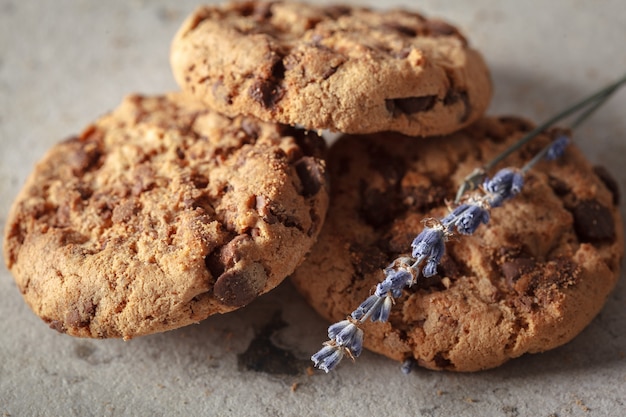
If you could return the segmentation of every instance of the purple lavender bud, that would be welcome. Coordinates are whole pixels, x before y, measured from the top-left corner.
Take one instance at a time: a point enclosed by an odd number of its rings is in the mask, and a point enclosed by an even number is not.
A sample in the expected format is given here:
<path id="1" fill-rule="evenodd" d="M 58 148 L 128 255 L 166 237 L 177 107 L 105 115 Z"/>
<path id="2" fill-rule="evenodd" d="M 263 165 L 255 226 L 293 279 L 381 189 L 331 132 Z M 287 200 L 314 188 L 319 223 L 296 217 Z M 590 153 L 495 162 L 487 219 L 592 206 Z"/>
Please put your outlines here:
<path id="1" fill-rule="evenodd" d="M 357 357 L 361 354 L 362 350 L 363 338 L 363 331 L 353 324 L 348 325 L 335 339 L 339 345 L 344 347 L 348 349 L 351 353 L 353 357 Z"/>
<path id="2" fill-rule="evenodd" d="M 504 200 L 503 196 L 499 194 L 493 194 L 487 197 L 488 204 L 489 202 L 490 207 L 499 207 L 503 204 Z"/>
<path id="3" fill-rule="evenodd" d="M 444 234 L 443 230 L 426 227 L 413 241 L 411 245 L 413 249 L 412 256 L 418 260 L 433 257 L 437 257 L 440 259 L 443 254 L 443 249 L 445 251 Z"/>
<path id="4" fill-rule="evenodd" d="M 464 235 L 472 235 L 481 223 L 487 224 L 490 218 L 489 212 L 481 206 L 473 204 L 462 204 L 453 211 L 451 215 L 456 213 L 456 217 L 449 222 L 455 225 L 458 232 Z"/>
<path id="5" fill-rule="evenodd" d="M 402 294 L 402 289 L 392 289 L 391 294 L 393 298 L 399 298 Z"/>
<path id="6" fill-rule="evenodd" d="M 430 277 L 436 274 L 437 270 L 438 262 L 432 261 L 434 260 L 428 260 L 422 271 L 422 275 L 426 278 Z"/>
<path id="7" fill-rule="evenodd" d="M 344 353 L 343 348 L 336 346 L 326 345 L 316 353 L 310 357 L 313 362 L 314 362 L 314 366 L 319 368 L 327 373 L 336 367 L 339 363 L 343 357 Z"/>
<path id="8" fill-rule="evenodd" d="M 363 331 L 356 326 L 355 324 L 348 320 L 344 320 L 330 326 L 328 329 L 328 335 L 331 340 L 334 339 L 337 345 L 347 348 L 351 352 L 354 357 L 359 356 L 362 350 Z"/>
<path id="9" fill-rule="evenodd" d="M 570 142 L 570 138 L 564 135 L 561 135 L 554 140 L 550 146 L 546 154 L 545 155 L 545 159 L 551 161 L 562 157 L 564 153 L 566 148 Z"/>
<path id="10" fill-rule="evenodd" d="M 371 317 L 372 322 L 380 321 L 381 322 L 387 322 L 389 318 L 390 312 L 393 305 L 393 299 L 387 295 L 384 300 L 377 308 L 373 313 Z"/>
<path id="11" fill-rule="evenodd" d="M 524 182 L 523 177 L 519 172 L 508 168 L 504 168 L 497 172 L 495 176 L 491 179 L 486 179 L 482 186 L 490 193 L 500 195 L 502 199 L 493 199 L 497 202 L 511 198 L 520 192 Z"/>
<path id="12" fill-rule="evenodd" d="M 395 289 L 401 289 L 408 285 L 412 282 L 413 278 L 411 274 L 407 271 L 403 269 L 397 270 L 389 268 L 385 269 L 386 276 L 385 280 L 378 284 L 376 288 L 375 294 L 380 297 L 384 297 L 386 293 Z"/>
<path id="13" fill-rule="evenodd" d="M 351 317 L 356 320 L 359 320 L 365 316 L 376 304 L 376 303 L 382 298 L 376 295 L 371 295 L 364 301 L 361 304 L 357 309 L 352 312 Z"/>
<path id="14" fill-rule="evenodd" d="M 402 364 L 400 369 L 403 374 L 408 375 L 412 370 L 415 364 L 415 360 L 412 358 L 410 358 L 405 360 Z"/>
<path id="15" fill-rule="evenodd" d="M 341 321 L 333 324 L 328 327 L 328 336 L 330 340 L 336 339 L 337 335 L 341 333 L 347 326 L 353 324 L 348 320 L 343 320 Z"/>

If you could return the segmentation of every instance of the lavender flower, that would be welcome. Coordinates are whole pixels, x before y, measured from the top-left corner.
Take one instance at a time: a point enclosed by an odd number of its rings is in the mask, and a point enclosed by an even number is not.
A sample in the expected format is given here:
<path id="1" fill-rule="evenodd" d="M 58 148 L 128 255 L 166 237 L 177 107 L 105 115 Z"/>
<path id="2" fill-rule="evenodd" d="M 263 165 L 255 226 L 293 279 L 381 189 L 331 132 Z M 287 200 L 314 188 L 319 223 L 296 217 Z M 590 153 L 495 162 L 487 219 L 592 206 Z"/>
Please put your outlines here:
<path id="1" fill-rule="evenodd" d="M 353 357 L 358 357 L 362 351 L 363 331 L 356 326 L 351 320 L 344 320 L 330 326 L 328 329 L 328 333 L 329 339 L 334 340 L 338 346 L 343 347 L 348 350 Z"/>
<path id="2" fill-rule="evenodd" d="M 413 241 L 411 245 L 413 249 L 412 256 L 416 259 L 413 265 L 414 269 L 421 264 L 426 259 L 426 266 L 422 271 L 423 277 L 430 277 L 436 273 L 436 266 L 440 261 L 445 251 L 445 240 L 447 237 L 446 229 L 439 221 L 432 227 L 426 227 Z"/>
<path id="3" fill-rule="evenodd" d="M 454 226 L 458 233 L 465 235 L 472 235 L 481 223 L 487 224 L 490 218 L 489 207 L 482 199 L 474 201 L 462 204 L 455 208 L 449 215 L 442 219 L 442 223 L 448 227 Z"/>
<path id="4" fill-rule="evenodd" d="M 406 375 L 410 373 L 415 365 L 415 360 L 412 358 L 408 358 L 402 363 L 401 368 L 400 367 L 402 373 Z"/>
<path id="5" fill-rule="evenodd" d="M 545 155 L 545 159 L 551 161 L 560 158 L 564 153 L 566 148 L 570 142 L 570 138 L 564 135 L 560 135 L 555 139 L 547 150 Z"/>
<path id="6" fill-rule="evenodd" d="M 388 320 L 391 307 L 393 300 L 390 295 L 381 296 L 375 295 L 371 295 L 354 311 L 352 312 L 351 317 L 356 320 L 363 322 L 369 318 L 374 322 L 379 321 L 384 322 Z"/>
<path id="7" fill-rule="evenodd" d="M 504 168 L 497 172 L 493 178 L 484 180 L 483 187 L 488 193 L 492 194 L 488 200 L 490 207 L 499 207 L 503 201 L 512 198 L 520 192 L 523 186 L 524 182 L 522 174 L 516 170 L 508 168 Z"/>
<path id="8" fill-rule="evenodd" d="M 382 297 L 390 291 L 401 290 L 405 287 L 409 285 L 413 282 L 413 275 L 404 269 L 394 269 L 392 265 L 385 270 L 386 278 L 382 282 L 377 285 L 375 293 L 378 297 Z"/>
<path id="9" fill-rule="evenodd" d="M 312 354 L 311 359 L 314 363 L 314 366 L 319 368 L 327 373 L 336 367 L 344 356 L 344 351 L 341 347 L 334 345 L 326 344 L 323 348 L 313 355 Z"/>
<path id="10" fill-rule="evenodd" d="M 310 357 L 314 364 L 314 366 L 327 372 L 335 368 L 342 359 L 346 355 L 353 359 L 359 356 L 362 352 L 363 340 L 363 332 L 351 319 L 347 319 L 340 322 L 332 324 L 328 329 L 328 335 L 330 340 L 324 343 L 324 347 Z"/>

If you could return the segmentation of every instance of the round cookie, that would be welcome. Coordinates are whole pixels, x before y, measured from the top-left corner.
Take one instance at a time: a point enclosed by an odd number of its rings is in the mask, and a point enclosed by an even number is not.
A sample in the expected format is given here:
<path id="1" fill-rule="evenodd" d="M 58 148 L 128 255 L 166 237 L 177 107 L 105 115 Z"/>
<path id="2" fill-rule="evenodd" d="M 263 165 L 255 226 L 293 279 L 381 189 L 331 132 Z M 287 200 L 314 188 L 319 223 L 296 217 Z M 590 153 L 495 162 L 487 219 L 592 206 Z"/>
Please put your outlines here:
<path id="1" fill-rule="evenodd" d="M 428 136 L 451 133 L 479 118 L 488 106 L 491 96 L 491 84 L 488 70 L 480 54 L 469 46 L 464 36 L 448 23 L 405 10 L 379 11 L 353 6 L 315 6 L 289 1 L 259 2 L 248 1 L 201 7 L 188 17 L 174 38 L 171 49 L 171 64 L 176 80 L 182 88 L 200 98 L 212 108 L 228 115 L 251 114 L 264 120 L 302 126 L 312 130 L 325 129 L 349 133 L 369 133 L 390 130 L 418 136 Z"/>
<path id="2" fill-rule="evenodd" d="M 528 352 L 541 352 L 566 343 L 582 330 L 600 310 L 618 278 L 623 248 L 623 234 L 616 184 L 604 168 L 592 168 L 575 146 L 570 145 L 560 160 L 541 162 L 528 172 L 522 192 L 502 206 L 491 210 L 491 221 L 469 236 L 457 236 L 448 242 L 436 275 L 419 281 L 405 290 L 392 308 L 389 322 L 364 322 L 364 347 L 399 361 L 414 359 L 421 366 L 436 370 L 475 371 L 494 367 Z M 398 257 L 411 252 L 411 241 L 422 231 L 426 218 L 441 218 L 449 212 L 446 202 L 453 200 L 458 186 L 468 174 L 503 150 L 532 128 L 529 123 L 517 118 L 483 118 L 469 128 L 446 137 L 418 141 L 388 133 L 365 136 L 343 136 L 329 150 L 328 169 L 332 188 L 328 219 L 312 252 L 292 276 L 295 285 L 313 307 L 330 322 L 342 321 L 365 300 L 384 277 L 382 270 Z M 540 136 L 504 161 L 495 171 L 506 166 L 521 167 L 558 133 L 554 130 Z"/>
<path id="3" fill-rule="evenodd" d="M 242 117 L 230 119 L 211 111 L 197 101 L 179 93 L 152 97 L 128 96 L 118 108 L 84 130 L 81 135 L 59 143 L 39 162 L 15 201 L 7 221 L 3 256 L 29 306 L 54 329 L 80 337 L 131 337 L 159 332 L 198 322 L 211 314 L 227 312 L 242 306 L 275 287 L 294 270 L 317 237 L 327 210 L 328 198 L 324 161 L 325 145 L 321 137 L 296 129 Z"/>

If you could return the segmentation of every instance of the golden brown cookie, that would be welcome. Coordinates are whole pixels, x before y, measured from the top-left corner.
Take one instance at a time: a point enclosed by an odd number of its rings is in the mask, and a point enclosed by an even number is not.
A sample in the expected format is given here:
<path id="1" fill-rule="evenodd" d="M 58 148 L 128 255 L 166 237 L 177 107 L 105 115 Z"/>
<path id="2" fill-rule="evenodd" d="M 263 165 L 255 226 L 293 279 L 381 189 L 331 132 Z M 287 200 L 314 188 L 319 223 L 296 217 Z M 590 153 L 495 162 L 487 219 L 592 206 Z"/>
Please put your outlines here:
<path id="1" fill-rule="evenodd" d="M 366 321 L 364 347 L 399 361 L 415 359 L 419 365 L 432 369 L 474 371 L 494 367 L 523 354 L 548 350 L 568 342 L 584 328 L 600 310 L 618 278 L 623 248 L 622 221 L 619 214 L 617 186 L 605 169 L 592 167 L 573 144 L 558 161 L 542 161 L 527 173 L 521 193 L 491 212 L 491 220 L 470 236 L 458 236 L 449 241 L 435 275 L 429 278 L 419 278 L 416 284 L 403 290 L 392 309 L 388 323 Z M 329 215 L 312 253 L 293 275 L 293 282 L 313 307 L 329 321 L 342 321 L 365 300 L 384 277 L 382 270 L 398 257 L 410 253 L 412 240 L 424 229 L 423 219 L 444 217 L 449 211 L 446 202 L 454 199 L 457 188 L 468 174 L 494 157 L 532 128 L 528 122 L 514 118 L 484 118 L 468 128 L 446 137 L 418 141 L 389 133 L 341 137 L 329 150 L 328 168 L 332 189 Z M 540 136 L 503 162 L 497 169 L 507 166 L 520 167 L 541 149 L 558 132 L 552 131 Z"/>
<path id="2" fill-rule="evenodd" d="M 5 260 L 26 300 L 35 312 L 53 328 L 75 336 L 128 338 L 177 328 L 242 306 L 279 284 L 293 270 L 316 239 L 326 213 L 328 196 L 323 158 L 325 144 L 319 136 L 296 129 L 242 117 L 231 119 L 217 114 L 182 94 L 150 97 L 128 96 L 119 108 L 95 122 L 80 134 L 54 146 L 37 166 L 14 203 L 7 222 L 4 249 Z"/>
<path id="3" fill-rule="evenodd" d="M 366 133 L 391 130 L 413 135 L 426 136 L 450 133 L 476 120 L 486 109 L 492 95 L 489 72 L 480 54 L 469 46 L 464 36 L 453 25 L 406 10 L 377 11 L 355 6 L 315 6 L 289 1 L 247 1 L 198 8 L 179 29 L 171 48 L 171 63 L 176 80 L 183 89 L 202 99 L 210 107 L 227 115 L 252 114 L 264 120 L 303 126 L 308 129 L 327 129 L 349 133 Z"/>

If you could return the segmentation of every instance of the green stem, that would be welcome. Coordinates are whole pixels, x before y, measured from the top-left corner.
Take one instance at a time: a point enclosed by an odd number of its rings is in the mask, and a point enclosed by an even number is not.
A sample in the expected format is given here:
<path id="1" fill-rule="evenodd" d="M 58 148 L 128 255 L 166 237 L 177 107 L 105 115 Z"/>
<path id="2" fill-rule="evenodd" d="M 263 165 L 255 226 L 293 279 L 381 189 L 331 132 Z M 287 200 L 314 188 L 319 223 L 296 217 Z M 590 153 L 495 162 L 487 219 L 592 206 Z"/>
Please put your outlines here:
<path id="1" fill-rule="evenodd" d="M 458 203 L 465 192 L 472 189 L 476 188 L 481 181 L 485 178 L 487 172 L 511 154 L 516 151 L 539 134 L 561 120 L 589 106 L 571 125 L 572 128 L 577 127 L 602 105 L 606 100 L 626 82 L 626 74 L 620 78 L 620 79 L 578 102 L 539 125 L 529 132 L 517 142 L 482 167 L 474 170 L 470 175 L 466 177 L 456 195 L 455 202 Z"/>

